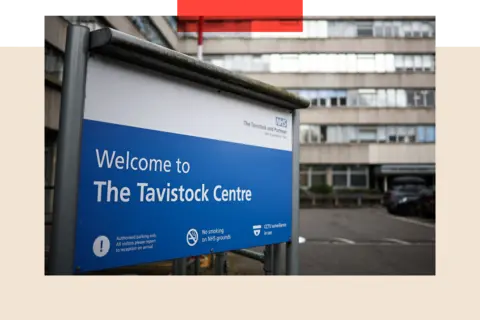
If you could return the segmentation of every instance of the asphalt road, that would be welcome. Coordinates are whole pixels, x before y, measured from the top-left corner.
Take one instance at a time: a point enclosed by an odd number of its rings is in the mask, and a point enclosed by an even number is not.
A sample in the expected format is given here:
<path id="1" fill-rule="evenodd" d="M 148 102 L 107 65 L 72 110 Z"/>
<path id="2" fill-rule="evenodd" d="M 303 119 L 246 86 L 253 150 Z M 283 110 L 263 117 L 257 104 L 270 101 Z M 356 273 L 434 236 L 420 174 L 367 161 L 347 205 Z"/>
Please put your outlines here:
<path id="1" fill-rule="evenodd" d="M 305 209 L 300 212 L 300 234 L 305 240 L 300 246 L 300 275 L 435 275 L 435 229 L 434 222 L 424 221 L 413 218 L 404 218 L 394 217 L 381 208 L 373 209 Z M 237 274 L 262 274 L 262 264 L 242 257 L 235 257 L 232 266 Z M 259 251 L 263 248 L 254 248 Z"/>
<path id="2" fill-rule="evenodd" d="M 389 215 L 382 208 L 376 209 L 321 209 L 302 210 L 300 218 L 300 235 L 305 238 L 305 242 L 300 245 L 300 273 L 304 275 L 435 275 L 435 230 L 434 223 L 419 220 L 412 218 L 399 218 Z"/>

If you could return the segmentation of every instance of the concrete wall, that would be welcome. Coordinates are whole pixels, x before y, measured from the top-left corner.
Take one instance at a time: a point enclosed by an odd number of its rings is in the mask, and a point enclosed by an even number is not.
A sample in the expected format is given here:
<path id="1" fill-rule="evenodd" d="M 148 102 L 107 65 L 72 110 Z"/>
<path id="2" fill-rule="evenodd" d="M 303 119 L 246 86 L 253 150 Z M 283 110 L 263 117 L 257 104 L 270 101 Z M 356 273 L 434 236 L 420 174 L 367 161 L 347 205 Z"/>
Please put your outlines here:
<path id="1" fill-rule="evenodd" d="M 311 108 L 300 111 L 300 122 L 311 124 L 400 124 L 404 125 L 409 124 L 435 124 L 435 108 L 378 108 L 366 107 L 362 108 L 356 107 L 343 107 L 341 108 Z"/>
<path id="2" fill-rule="evenodd" d="M 46 16 L 45 19 L 45 41 L 49 43 L 61 51 L 65 51 L 66 35 L 67 30 L 68 22 L 62 18 L 57 16 Z"/>
<path id="3" fill-rule="evenodd" d="M 59 117 L 61 101 L 61 93 L 60 89 L 52 86 L 46 85 L 45 88 L 45 127 L 50 128 L 48 129 L 58 130 L 59 124 Z"/>
<path id="4" fill-rule="evenodd" d="M 204 54 L 244 54 L 283 53 L 395 53 L 404 54 L 408 53 L 423 54 L 430 54 L 435 52 L 435 39 L 396 39 L 392 38 L 388 39 L 384 38 L 333 38 L 331 39 L 208 39 L 204 40 Z M 188 54 L 192 54 L 196 53 L 197 47 L 197 41 L 194 39 L 184 39 L 178 48 L 183 52 Z"/>
<path id="5" fill-rule="evenodd" d="M 435 87 L 435 73 L 371 73 L 358 74 L 324 73 L 320 74 L 308 73 L 246 73 L 246 75 L 258 80 L 277 86 L 287 88 L 357 88 L 431 88 Z"/>
<path id="6" fill-rule="evenodd" d="M 333 164 L 331 163 L 346 164 L 413 164 L 428 164 L 435 163 L 435 144 L 326 144 L 324 145 L 302 145 L 300 149 L 300 163 L 306 163 Z"/>

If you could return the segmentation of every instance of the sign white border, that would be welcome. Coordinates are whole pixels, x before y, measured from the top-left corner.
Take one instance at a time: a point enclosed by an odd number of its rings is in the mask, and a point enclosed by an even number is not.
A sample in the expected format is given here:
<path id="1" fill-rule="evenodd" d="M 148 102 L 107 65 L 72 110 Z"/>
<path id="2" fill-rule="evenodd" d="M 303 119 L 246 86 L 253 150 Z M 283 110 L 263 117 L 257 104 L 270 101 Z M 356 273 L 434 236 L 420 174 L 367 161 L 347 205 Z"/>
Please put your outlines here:
<path id="1" fill-rule="evenodd" d="M 179 79 L 171 78 L 131 66 L 96 57 L 90 57 L 88 65 L 84 119 L 99 121 L 115 124 L 230 142 L 281 150 L 292 151 L 292 114 L 286 110 L 276 109 L 258 102 L 234 97 L 201 87 L 195 83 L 187 84 Z M 286 123 L 282 121 L 277 122 L 277 118 L 286 119 Z M 267 126 L 273 129 L 273 131 L 266 130 Z"/>

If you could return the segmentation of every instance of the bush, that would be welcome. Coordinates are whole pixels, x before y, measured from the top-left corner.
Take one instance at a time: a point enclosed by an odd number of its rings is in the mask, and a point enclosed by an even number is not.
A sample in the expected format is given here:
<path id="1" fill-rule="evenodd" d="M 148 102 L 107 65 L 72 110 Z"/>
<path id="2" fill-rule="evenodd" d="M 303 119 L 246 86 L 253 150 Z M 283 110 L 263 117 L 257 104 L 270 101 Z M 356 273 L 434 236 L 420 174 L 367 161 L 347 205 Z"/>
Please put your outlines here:
<path id="1" fill-rule="evenodd" d="M 333 192 L 333 188 L 331 186 L 324 184 L 322 185 L 315 185 L 310 188 L 310 191 L 314 193 L 323 194 L 330 194 Z"/>

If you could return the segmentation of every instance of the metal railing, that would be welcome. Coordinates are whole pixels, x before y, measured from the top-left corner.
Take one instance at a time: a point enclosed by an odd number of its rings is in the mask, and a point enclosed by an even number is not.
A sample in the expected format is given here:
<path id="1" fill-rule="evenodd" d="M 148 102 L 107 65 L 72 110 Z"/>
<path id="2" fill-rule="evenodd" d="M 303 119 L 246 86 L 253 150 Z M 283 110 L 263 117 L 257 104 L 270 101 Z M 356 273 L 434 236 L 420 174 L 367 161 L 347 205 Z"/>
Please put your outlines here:
<path id="1" fill-rule="evenodd" d="M 304 208 L 309 207 L 351 207 L 374 206 L 379 206 L 383 205 L 383 194 L 354 193 L 350 194 L 347 193 L 343 194 L 342 193 L 336 194 L 319 194 L 309 193 L 308 195 L 306 194 L 301 195 L 300 200 L 300 206 Z"/>

